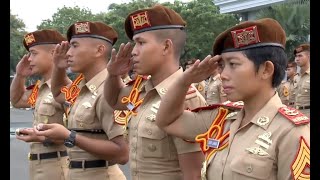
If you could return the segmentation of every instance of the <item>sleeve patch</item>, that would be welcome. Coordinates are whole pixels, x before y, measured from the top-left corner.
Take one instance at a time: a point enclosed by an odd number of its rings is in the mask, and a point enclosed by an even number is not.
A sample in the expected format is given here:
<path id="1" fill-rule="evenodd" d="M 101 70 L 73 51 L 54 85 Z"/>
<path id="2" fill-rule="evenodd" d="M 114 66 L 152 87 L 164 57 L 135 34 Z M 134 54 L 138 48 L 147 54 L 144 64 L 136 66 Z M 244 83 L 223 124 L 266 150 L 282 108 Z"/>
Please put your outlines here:
<path id="1" fill-rule="evenodd" d="M 310 175 L 309 172 L 306 172 L 306 169 L 310 168 L 310 149 L 305 140 L 302 136 L 300 139 L 300 145 L 295 158 L 293 162 L 291 167 L 292 175 L 294 180 L 303 179 L 310 179 Z"/>
<path id="2" fill-rule="evenodd" d="M 306 116 L 296 109 L 288 106 L 289 107 L 283 107 L 279 108 L 279 112 L 285 117 L 296 125 L 306 124 L 310 122 L 310 119 Z"/>

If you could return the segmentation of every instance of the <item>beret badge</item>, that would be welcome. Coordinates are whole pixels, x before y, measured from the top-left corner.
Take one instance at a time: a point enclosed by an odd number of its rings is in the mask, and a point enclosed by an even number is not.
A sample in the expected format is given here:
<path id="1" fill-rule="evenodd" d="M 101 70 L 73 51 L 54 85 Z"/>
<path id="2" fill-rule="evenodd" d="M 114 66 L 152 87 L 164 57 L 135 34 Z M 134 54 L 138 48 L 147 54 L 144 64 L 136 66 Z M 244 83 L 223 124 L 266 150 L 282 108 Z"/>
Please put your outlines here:
<path id="1" fill-rule="evenodd" d="M 146 12 L 141 12 L 137 14 L 131 15 L 131 20 L 133 27 L 134 32 L 136 30 L 137 30 L 148 27 L 151 27 L 151 24 L 149 20 L 147 12 L 145 11 Z"/>
<path id="2" fill-rule="evenodd" d="M 260 41 L 259 35 L 258 32 L 257 26 L 250 26 L 252 27 L 243 28 L 245 29 L 240 29 L 232 31 L 231 32 L 234 45 L 234 48 L 238 48 L 246 46 L 253 44 L 259 43 Z"/>
<path id="3" fill-rule="evenodd" d="M 90 27 L 89 22 L 78 22 L 80 23 L 75 23 L 74 28 L 75 26 L 75 34 L 77 34 L 90 33 Z"/>
<path id="4" fill-rule="evenodd" d="M 24 39 L 25 39 L 25 42 L 27 46 L 35 42 L 36 42 L 34 35 L 31 33 L 32 34 L 27 34 Z"/>

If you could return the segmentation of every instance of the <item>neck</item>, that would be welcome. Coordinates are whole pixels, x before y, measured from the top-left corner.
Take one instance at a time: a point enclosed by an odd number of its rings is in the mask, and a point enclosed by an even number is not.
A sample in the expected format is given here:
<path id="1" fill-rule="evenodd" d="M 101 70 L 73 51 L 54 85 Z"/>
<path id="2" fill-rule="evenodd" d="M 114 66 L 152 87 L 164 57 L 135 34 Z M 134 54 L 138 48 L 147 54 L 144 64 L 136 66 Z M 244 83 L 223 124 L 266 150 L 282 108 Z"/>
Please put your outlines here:
<path id="1" fill-rule="evenodd" d="M 305 64 L 307 65 L 302 66 L 300 70 L 300 74 L 304 74 L 308 69 L 309 68 L 309 64 Z"/>
<path id="2" fill-rule="evenodd" d="M 274 88 L 260 88 L 263 89 L 268 89 L 266 90 L 259 91 L 259 94 L 256 95 L 247 99 L 248 100 L 244 100 L 244 116 L 240 126 L 241 127 L 245 125 L 250 122 L 255 115 L 261 110 L 270 99 L 274 96 L 275 92 Z"/>
<path id="3" fill-rule="evenodd" d="M 151 81 L 154 87 L 161 83 L 163 81 L 178 70 L 179 68 L 179 64 L 171 64 L 168 62 L 174 62 L 172 61 L 166 61 L 169 63 L 164 63 L 162 66 L 155 70 L 155 73 L 151 74 Z"/>
<path id="4" fill-rule="evenodd" d="M 45 82 L 51 78 L 52 73 L 52 69 L 49 70 L 45 73 L 41 75 L 44 81 Z"/>
<path id="5" fill-rule="evenodd" d="M 96 61 L 93 66 L 87 68 L 84 72 L 79 72 L 82 73 L 83 73 L 84 77 L 86 81 L 86 82 L 90 81 L 93 77 L 106 68 L 106 64 L 105 62 L 97 63 L 100 61 Z"/>

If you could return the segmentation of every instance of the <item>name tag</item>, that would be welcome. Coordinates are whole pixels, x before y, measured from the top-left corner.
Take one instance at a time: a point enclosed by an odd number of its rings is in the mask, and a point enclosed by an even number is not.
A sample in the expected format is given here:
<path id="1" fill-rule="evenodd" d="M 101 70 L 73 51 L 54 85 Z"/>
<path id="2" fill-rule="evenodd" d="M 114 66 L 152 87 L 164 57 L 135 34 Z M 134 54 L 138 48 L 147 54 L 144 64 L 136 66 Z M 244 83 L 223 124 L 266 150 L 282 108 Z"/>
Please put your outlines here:
<path id="1" fill-rule="evenodd" d="M 209 138 L 207 144 L 208 147 L 214 148 L 218 148 L 219 146 L 219 142 L 221 141 L 218 140 Z"/>
<path id="2" fill-rule="evenodd" d="M 135 107 L 133 103 L 129 102 L 127 105 L 128 110 L 132 111 L 134 108 Z"/>

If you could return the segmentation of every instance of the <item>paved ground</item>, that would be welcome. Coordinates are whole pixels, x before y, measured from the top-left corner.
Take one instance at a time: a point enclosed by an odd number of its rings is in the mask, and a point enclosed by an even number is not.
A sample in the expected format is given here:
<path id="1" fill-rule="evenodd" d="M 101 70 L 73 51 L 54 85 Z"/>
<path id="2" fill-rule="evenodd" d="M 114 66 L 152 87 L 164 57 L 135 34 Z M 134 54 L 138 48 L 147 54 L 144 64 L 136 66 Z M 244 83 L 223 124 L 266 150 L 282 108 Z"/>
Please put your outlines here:
<path id="1" fill-rule="evenodd" d="M 15 136 L 10 134 L 10 180 L 29 180 L 28 177 L 28 164 L 27 155 L 29 151 L 29 145 L 26 143 L 22 141 L 16 139 Z M 27 127 L 31 127 L 32 123 L 32 110 L 26 110 L 11 108 L 10 111 L 10 131 L 14 133 L 16 128 Z M 128 164 L 124 165 L 124 166 L 120 165 L 121 170 L 122 169 L 126 176 L 128 180 L 130 180 L 130 174 Z"/>

